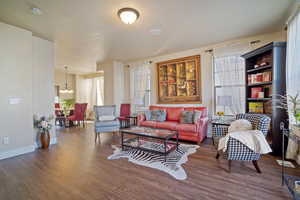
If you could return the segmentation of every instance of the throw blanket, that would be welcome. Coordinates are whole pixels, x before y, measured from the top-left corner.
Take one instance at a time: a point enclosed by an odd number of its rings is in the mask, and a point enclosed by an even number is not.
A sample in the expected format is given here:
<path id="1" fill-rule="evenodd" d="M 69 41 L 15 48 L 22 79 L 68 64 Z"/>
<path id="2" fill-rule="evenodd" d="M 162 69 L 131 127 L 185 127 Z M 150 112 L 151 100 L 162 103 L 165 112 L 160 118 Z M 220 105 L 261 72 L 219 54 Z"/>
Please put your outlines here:
<path id="1" fill-rule="evenodd" d="M 237 140 L 248 147 L 250 149 L 256 153 L 262 154 L 266 154 L 272 151 L 264 136 L 262 132 L 258 130 L 251 130 L 247 131 L 238 131 L 229 133 L 224 137 L 219 140 L 218 150 L 223 150 L 224 153 L 227 149 L 227 145 L 229 138 L 233 138 Z"/>

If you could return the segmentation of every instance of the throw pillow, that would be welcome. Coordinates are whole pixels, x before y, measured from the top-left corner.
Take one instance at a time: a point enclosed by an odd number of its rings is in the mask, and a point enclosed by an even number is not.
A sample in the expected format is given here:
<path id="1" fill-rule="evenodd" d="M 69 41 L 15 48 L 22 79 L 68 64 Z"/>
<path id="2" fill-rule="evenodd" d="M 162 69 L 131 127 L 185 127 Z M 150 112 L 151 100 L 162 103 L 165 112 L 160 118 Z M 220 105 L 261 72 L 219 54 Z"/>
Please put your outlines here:
<path id="1" fill-rule="evenodd" d="M 159 121 L 160 115 L 161 111 L 160 113 L 160 110 L 152 110 L 151 113 L 151 121 Z"/>
<path id="2" fill-rule="evenodd" d="M 194 117 L 194 112 L 192 111 L 183 111 L 181 114 L 180 119 L 180 123 L 185 124 L 191 124 L 195 121 L 193 121 Z"/>
<path id="3" fill-rule="evenodd" d="M 252 125 L 250 121 L 244 119 L 240 119 L 238 120 L 234 120 L 236 121 L 232 122 L 228 129 L 229 134 L 231 132 L 241 131 L 245 131 L 252 130 Z"/>
<path id="4" fill-rule="evenodd" d="M 160 110 L 161 112 L 160 116 L 158 121 L 162 122 L 166 121 L 167 113 L 165 110 Z"/>
<path id="5" fill-rule="evenodd" d="M 148 120 L 153 121 L 157 121 L 162 122 L 166 120 L 166 115 L 167 115 L 166 111 L 162 110 L 151 110 L 150 113 L 150 119 Z M 146 118 L 147 120 L 147 116 L 146 114 Z"/>
<path id="6" fill-rule="evenodd" d="M 194 121 L 195 125 L 199 119 L 200 119 L 202 115 L 202 111 L 195 110 L 194 113 L 193 123 Z"/>
<path id="7" fill-rule="evenodd" d="M 144 113 L 147 121 L 151 120 L 151 111 L 149 110 L 145 111 Z"/>

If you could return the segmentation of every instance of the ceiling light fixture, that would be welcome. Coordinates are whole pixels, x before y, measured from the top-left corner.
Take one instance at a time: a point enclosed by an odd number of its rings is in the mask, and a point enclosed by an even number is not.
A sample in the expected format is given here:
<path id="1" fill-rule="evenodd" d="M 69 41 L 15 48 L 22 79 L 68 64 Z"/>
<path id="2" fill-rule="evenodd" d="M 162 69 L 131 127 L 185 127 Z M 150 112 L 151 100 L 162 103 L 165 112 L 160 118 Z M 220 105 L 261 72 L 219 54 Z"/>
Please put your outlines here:
<path id="1" fill-rule="evenodd" d="M 122 21 L 126 24 L 133 24 L 139 17 L 139 13 L 136 9 L 130 8 L 123 8 L 118 11 L 118 15 Z"/>
<path id="2" fill-rule="evenodd" d="M 68 68 L 69 67 L 65 66 L 65 82 L 66 80 L 65 84 L 65 88 L 60 90 L 60 93 L 67 94 L 71 94 L 75 92 L 71 89 L 68 89 L 68 79 L 67 81 L 68 74 L 68 70 L 67 72 Z"/>

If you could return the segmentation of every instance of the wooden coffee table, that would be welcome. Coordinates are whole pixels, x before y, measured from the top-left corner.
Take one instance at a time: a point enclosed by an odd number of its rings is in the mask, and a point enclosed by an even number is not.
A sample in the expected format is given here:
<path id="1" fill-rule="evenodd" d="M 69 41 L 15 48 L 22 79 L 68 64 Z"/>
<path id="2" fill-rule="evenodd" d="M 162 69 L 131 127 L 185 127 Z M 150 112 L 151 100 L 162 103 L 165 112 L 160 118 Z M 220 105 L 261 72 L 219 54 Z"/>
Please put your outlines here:
<path id="1" fill-rule="evenodd" d="M 126 148 L 131 148 L 149 152 L 157 154 L 164 155 L 166 162 L 167 155 L 171 152 L 178 148 L 179 143 L 178 142 L 178 132 L 164 129 L 158 129 L 142 127 L 132 127 L 130 128 L 122 129 L 120 130 L 121 136 L 121 141 L 122 151 Z M 145 148 L 142 144 L 141 140 L 147 141 L 150 140 L 153 142 L 158 143 L 163 145 L 163 152 L 159 149 L 155 149 Z M 175 137 L 176 141 L 171 141 L 170 139 Z"/>

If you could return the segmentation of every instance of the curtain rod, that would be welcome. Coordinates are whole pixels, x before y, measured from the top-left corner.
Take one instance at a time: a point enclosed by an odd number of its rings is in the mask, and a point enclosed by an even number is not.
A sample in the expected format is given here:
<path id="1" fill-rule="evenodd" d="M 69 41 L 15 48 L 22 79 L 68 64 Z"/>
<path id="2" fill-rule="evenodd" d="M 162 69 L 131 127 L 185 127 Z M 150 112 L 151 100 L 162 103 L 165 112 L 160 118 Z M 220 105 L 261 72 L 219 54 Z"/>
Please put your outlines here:
<path id="1" fill-rule="evenodd" d="M 287 28 L 287 27 L 291 22 L 298 14 L 300 11 L 300 2 L 299 0 L 294 4 L 296 4 L 295 7 L 297 7 L 290 12 L 293 13 L 289 16 L 285 24 L 285 28 Z"/>

